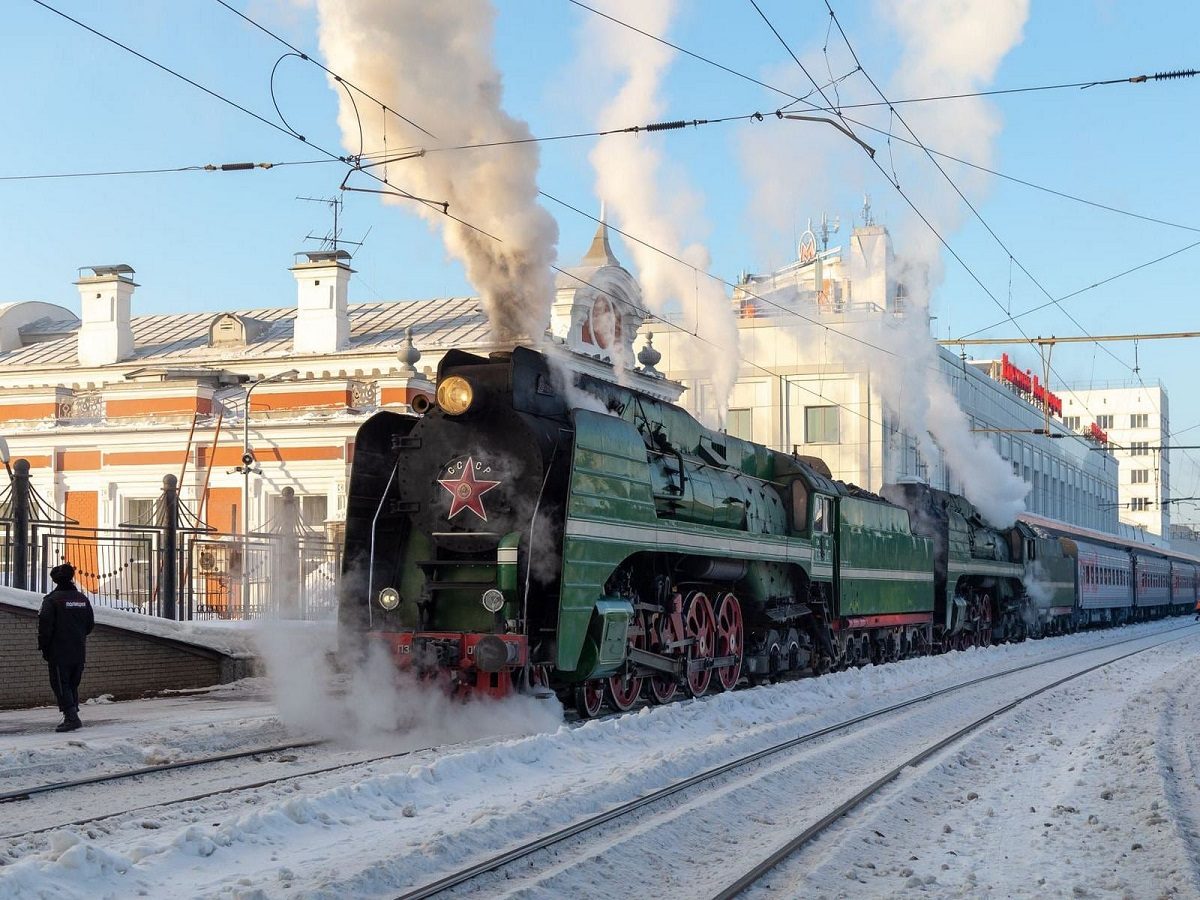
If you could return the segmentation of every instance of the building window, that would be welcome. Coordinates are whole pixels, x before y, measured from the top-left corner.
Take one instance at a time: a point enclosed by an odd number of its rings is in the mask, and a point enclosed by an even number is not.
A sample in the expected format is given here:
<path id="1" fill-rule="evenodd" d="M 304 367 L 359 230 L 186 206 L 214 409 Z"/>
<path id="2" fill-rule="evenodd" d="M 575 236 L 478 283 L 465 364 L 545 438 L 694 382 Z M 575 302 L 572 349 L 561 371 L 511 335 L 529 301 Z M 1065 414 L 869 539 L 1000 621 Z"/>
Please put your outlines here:
<path id="1" fill-rule="evenodd" d="M 1129 449 L 1131 456 L 1143 456 L 1149 454 L 1149 443 L 1145 441 L 1135 441 L 1130 442 Z"/>
<path id="2" fill-rule="evenodd" d="M 1137 469 L 1131 471 L 1131 484 L 1144 484 L 1149 483 L 1149 469 Z"/>
<path id="3" fill-rule="evenodd" d="M 1145 428 L 1149 427 L 1149 414 L 1144 413 L 1140 414 L 1135 414 L 1131 415 L 1130 428 Z"/>
<path id="4" fill-rule="evenodd" d="M 1131 511 L 1138 512 L 1149 510 L 1149 499 L 1144 497 L 1136 497 L 1131 499 L 1130 504 Z"/>
<path id="5" fill-rule="evenodd" d="M 1106 431 L 1111 430 L 1113 427 L 1114 416 L 1110 414 L 1105 415 L 1100 415 L 1096 416 L 1096 425 L 1100 428 Z"/>
<path id="6" fill-rule="evenodd" d="M 328 516 L 328 499 L 326 495 L 296 495 L 297 507 L 301 520 L 302 526 L 319 532 L 324 530 L 326 520 Z M 279 529 L 282 525 L 283 504 L 281 496 L 277 495 L 268 497 L 268 523 L 267 530 L 273 531 Z"/>
<path id="7" fill-rule="evenodd" d="M 1064 425 L 1068 430 L 1077 431 L 1080 429 L 1081 421 L 1081 416 L 1068 416 L 1063 418 Z"/>
<path id="8" fill-rule="evenodd" d="M 839 439 L 838 426 L 838 409 L 834 406 L 820 406 L 816 407 L 805 407 L 805 443 L 838 443 Z"/>
<path id="9" fill-rule="evenodd" d="M 125 498 L 124 503 L 124 514 L 119 524 L 147 526 L 156 526 L 156 508 L 157 498 Z"/>
<path id="10" fill-rule="evenodd" d="M 726 431 L 729 435 L 746 440 L 753 440 L 752 429 L 752 409 L 741 408 L 743 409 L 729 409 L 726 421 Z"/>

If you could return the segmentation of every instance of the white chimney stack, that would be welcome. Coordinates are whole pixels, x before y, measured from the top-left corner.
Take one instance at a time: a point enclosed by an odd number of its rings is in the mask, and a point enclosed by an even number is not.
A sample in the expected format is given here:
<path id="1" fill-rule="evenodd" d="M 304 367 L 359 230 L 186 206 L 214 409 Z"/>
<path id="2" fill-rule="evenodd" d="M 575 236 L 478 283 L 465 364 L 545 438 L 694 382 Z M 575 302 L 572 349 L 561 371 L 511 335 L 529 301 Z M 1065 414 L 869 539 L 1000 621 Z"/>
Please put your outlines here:
<path id="1" fill-rule="evenodd" d="M 298 288 L 298 308 L 294 326 L 293 351 L 298 354 L 322 354 L 344 349 L 348 343 L 350 331 L 347 300 L 349 278 L 353 271 L 349 266 L 350 254 L 345 250 L 306 252 L 307 261 L 298 263 L 290 269 L 296 279 Z"/>
<path id="2" fill-rule="evenodd" d="M 137 285 L 130 278 L 135 272 L 129 265 L 89 266 L 93 275 L 81 277 L 76 283 L 81 297 L 81 325 L 77 334 L 77 354 L 80 365 L 88 367 L 110 365 L 130 357 L 135 349 L 131 321 L 131 297 Z"/>

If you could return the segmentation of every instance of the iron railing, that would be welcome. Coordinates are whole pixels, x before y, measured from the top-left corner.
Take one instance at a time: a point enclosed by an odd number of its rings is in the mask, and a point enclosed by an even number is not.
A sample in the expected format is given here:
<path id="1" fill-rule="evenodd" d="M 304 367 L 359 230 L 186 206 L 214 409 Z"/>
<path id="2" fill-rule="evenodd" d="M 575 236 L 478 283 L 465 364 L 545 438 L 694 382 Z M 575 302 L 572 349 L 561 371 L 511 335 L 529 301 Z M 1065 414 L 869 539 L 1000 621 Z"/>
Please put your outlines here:
<path id="1" fill-rule="evenodd" d="M 341 547 L 307 526 L 301 519 L 294 493 L 285 489 L 281 509 L 269 532 L 245 535 L 216 532 L 197 520 L 179 501 L 175 476 L 165 476 L 162 499 L 157 501 L 153 524 L 127 523 L 114 528 L 85 527 L 49 508 L 28 485 L 28 465 L 19 460 L 10 472 L 11 488 L 0 495 L 0 584 L 45 593 L 52 589 L 48 571 L 66 561 L 76 568 L 76 582 L 95 605 L 164 618 L 192 620 L 279 618 L 334 619 L 341 562 Z"/>

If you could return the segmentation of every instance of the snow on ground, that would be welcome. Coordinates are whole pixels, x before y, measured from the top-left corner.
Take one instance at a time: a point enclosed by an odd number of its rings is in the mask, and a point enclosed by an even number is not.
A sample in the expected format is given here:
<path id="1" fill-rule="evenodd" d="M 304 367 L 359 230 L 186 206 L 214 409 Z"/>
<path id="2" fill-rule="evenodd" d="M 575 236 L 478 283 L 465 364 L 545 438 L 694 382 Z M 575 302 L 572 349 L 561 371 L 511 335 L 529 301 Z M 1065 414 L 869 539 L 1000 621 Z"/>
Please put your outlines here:
<path id="1" fill-rule="evenodd" d="M 534 700 L 492 710 L 472 705 L 445 712 L 434 724 L 456 728 L 456 739 L 523 727 L 540 732 L 529 737 L 489 741 L 409 758 L 172 805 L 174 782 L 164 779 L 159 809 L 122 814 L 92 825 L 0 841 L 0 897 L 237 896 L 388 897 L 458 867 L 694 773 L 807 731 L 972 677 L 1079 649 L 1105 646 L 1179 626 L 1173 621 L 922 659 L 727 694 L 584 724 L 552 727 L 559 714 Z M 240 717 L 218 699 L 180 698 L 168 702 L 182 704 L 180 725 L 202 740 L 204 730 L 235 733 L 257 714 L 256 700 L 226 700 L 244 713 Z M 988 802 L 995 814 L 972 825 L 939 817 L 963 839 L 956 852 L 971 852 L 980 881 L 1000 897 L 1013 883 L 998 864 L 987 882 L 982 871 L 996 849 L 988 828 L 999 829 L 999 794 Z M 830 860 L 822 886 L 831 896 L 904 893 L 913 874 L 866 885 L 845 880 L 844 872 L 884 851 L 854 841 L 854 861 Z M 1075 714 L 1064 704 L 1050 710 L 1056 737 L 1081 734 L 1124 708 L 1108 702 L 1108 683 L 1096 680 L 1087 712 Z M 988 760 L 1023 761 L 1046 716 L 1035 716 L 1027 734 L 1016 732 L 986 754 Z M 1198 725 L 1187 706 L 1172 705 L 1174 767 L 1182 767 L 1187 736 Z M 1048 768 L 1032 789 L 1015 765 L 1009 770 L 1014 788 L 1047 796 L 1063 789 L 1061 772 Z M 65 751 L 64 735 L 19 736 L 28 760 Z M 1197 807 L 1194 781 L 1169 793 L 1160 781 L 1155 788 L 1161 802 Z M 1095 831 L 1060 827 L 1064 843 L 1043 858 L 1062 857 Z M 1200 634 L 1171 645 L 1180 665 L 1200 651 Z M 1145 825 L 1144 846 L 1164 855 L 1161 823 Z M 72 794 L 47 795 L 47 817 L 71 810 Z M 905 816 L 921 824 L 931 815 L 879 812 L 892 836 Z M 1169 865 L 1146 875 L 1154 891 L 1171 886 Z M 1079 762 L 1104 752 L 1101 736 L 1092 744 L 1079 744 Z M 1111 789 L 1144 799 L 1152 795 L 1113 777 Z M 1020 835 L 1015 812 L 1009 810 L 999 836 Z M 954 805 L 947 815 L 987 809 L 978 799 Z M 0 751 L 9 751 L 10 738 L 2 733 L 10 713 L 0 713 Z M 620 889 L 620 866 L 611 860 L 608 888 Z M 161 734 L 144 716 L 138 728 L 149 738 Z M 905 845 L 899 838 L 888 850 L 899 864 Z M 1137 682 L 1129 682 L 1124 693 L 1134 711 Z M 783 896 L 811 895 L 811 882 Z M 742 831 L 754 825 L 741 818 L 727 826 Z M 1004 728 L 1018 728 L 1019 715 L 1004 718 Z M 664 847 L 660 865 L 671 867 L 670 847 Z M 1172 806 L 1167 822 L 1184 821 Z M 245 782 L 253 781 L 254 766 L 247 763 Z M 71 737 L 94 741 L 87 729 Z M 1077 814 L 1061 813 L 1062 822 L 1074 822 Z M 911 825 L 908 839 L 917 840 L 918 825 Z M 921 887 L 938 892 L 942 880 Z M 1023 847 L 1017 857 L 1037 859 Z M 820 786 L 797 784 L 797 793 Z M 1143 755 L 1169 751 L 1140 748 Z"/>
<path id="2" fill-rule="evenodd" d="M 849 817 L 836 834 L 827 835 L 768 879 L 773 889 L 750 892 L 752 897 L 883 897 L 901 894 L 944 897 L 1200 897 L 1200 706 L 1196 640 L 1172 644 L 1100 671 L 1036 698 L 975 736 L 902 778 L 868 809 Z"/>
<path id="3" fill-rule="evenodd" d="M 65 736 L 52 731 L 62 717 L 55 707 L 0 712 L 0 792 L 187 758 L 285 742 L 288 738 L 263 679 L 247 679 L 234 685 L 166 698 L 117 702 L 86 702 L 79 712 L 87 727 Z"/>

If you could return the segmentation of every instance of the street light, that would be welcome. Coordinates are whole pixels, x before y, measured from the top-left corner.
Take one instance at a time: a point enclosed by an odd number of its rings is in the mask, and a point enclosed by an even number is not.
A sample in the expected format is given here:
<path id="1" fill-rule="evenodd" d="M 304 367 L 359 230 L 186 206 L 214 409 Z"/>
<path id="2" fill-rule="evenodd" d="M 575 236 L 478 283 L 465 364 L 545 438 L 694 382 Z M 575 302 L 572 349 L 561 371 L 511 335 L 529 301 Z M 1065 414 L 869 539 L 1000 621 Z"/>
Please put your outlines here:
<path id="1" fill-rule="evenodd" d="M 249 428 L 251 412 L 251 396 L 254 390 L 261 385 L 273 382 L 289 381 L 298 378 L 299 370 L 291 369 L 257 381 L 247 386 L 245 394 L 245 405 L 243 417 L 243 452 L 241 458 L 241 465 L 234 470 L 243 474 L 242 593 L 243 616 L 249 618 L 250 594 L 250 584 L 248 558 L 250 518 L 249 512 L 250 502 L 249 478 L 252 471 L 261 474 L 261 469 L 256 468 L 256 462 L 249 440 Z"/>

